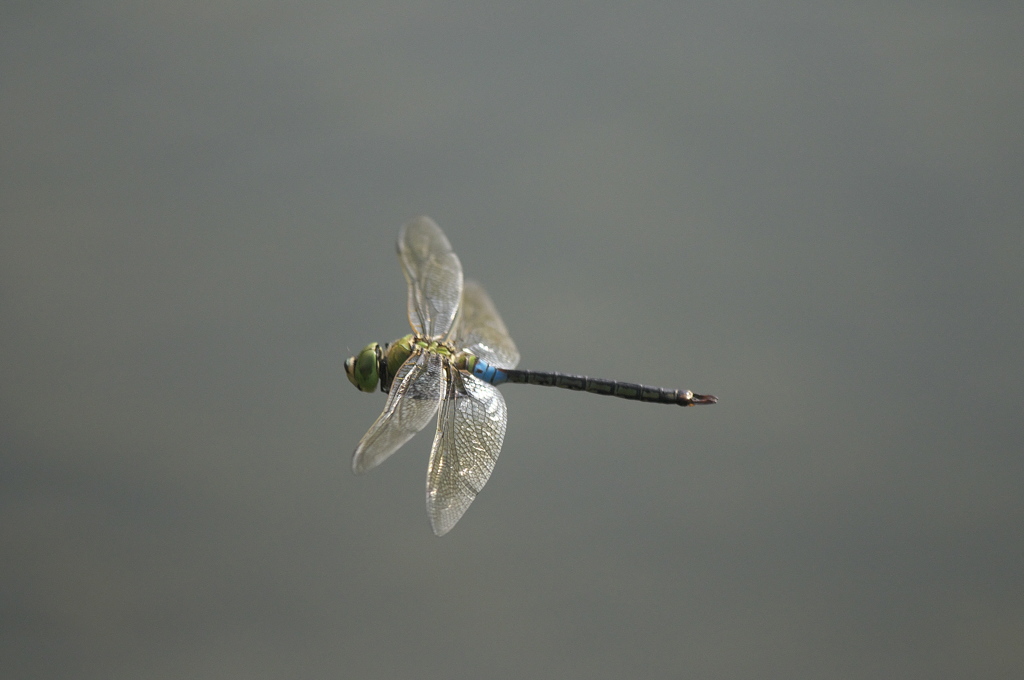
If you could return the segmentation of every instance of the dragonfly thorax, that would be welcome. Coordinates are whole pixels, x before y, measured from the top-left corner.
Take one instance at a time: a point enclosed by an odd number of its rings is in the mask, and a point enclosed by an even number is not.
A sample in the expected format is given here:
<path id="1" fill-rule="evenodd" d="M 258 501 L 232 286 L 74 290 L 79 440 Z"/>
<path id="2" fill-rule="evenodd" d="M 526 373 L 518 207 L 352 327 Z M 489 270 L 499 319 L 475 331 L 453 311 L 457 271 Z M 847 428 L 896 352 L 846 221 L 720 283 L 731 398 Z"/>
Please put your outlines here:
<path id="1" fill-rule="evenodd" d="M 383 346 L 377 343 L 370 343 L 358 354 L 346 360 L 345 369 L 348 378 L 360 391 L 373 392 L 379 383 L 382 392 L 388 393 L 392 383 L 400 367 L 414 352 L 427 352 L 439 354 L 448 358 L 458 364 L 458 368 L 465 370 L 467 354 L 458 352 L 448 343 L 429 339 L 410 334 Z"/>

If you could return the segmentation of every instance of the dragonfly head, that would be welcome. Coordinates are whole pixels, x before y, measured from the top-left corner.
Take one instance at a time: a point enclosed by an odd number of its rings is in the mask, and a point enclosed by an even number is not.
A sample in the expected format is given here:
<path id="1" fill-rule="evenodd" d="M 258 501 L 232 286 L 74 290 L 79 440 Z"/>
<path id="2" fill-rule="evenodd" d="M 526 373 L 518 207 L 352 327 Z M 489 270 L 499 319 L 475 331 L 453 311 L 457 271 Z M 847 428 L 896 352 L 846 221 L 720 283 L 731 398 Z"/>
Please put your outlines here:
<path id="1" fill-rule="evenodd" d="M 380 375 L 378 367 L 383 355 L 383 351 L 378 343 L 370 343 L 355 356 L 348 358 L 344 365 L 347 378 L 360 390 L 366 392 L 373 392 L 377 387 Z"/>

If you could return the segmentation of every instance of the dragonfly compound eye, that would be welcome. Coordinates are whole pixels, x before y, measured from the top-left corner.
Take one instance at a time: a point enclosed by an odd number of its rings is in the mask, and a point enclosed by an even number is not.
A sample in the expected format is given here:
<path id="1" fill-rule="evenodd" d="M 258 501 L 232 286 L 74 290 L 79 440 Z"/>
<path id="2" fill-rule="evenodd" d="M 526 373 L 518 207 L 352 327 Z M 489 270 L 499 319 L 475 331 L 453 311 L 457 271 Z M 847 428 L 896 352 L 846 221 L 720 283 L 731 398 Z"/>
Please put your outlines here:
<path id="1" fill-rule="evenodd" d="M 376 388 L 379 380 L 378 369 L 378 343 L 370 343 L 357 356 L 348 358 L 345 363 L 345 369 L 348 379 L 360 390 L 366 392 L 373 392 Z"/>

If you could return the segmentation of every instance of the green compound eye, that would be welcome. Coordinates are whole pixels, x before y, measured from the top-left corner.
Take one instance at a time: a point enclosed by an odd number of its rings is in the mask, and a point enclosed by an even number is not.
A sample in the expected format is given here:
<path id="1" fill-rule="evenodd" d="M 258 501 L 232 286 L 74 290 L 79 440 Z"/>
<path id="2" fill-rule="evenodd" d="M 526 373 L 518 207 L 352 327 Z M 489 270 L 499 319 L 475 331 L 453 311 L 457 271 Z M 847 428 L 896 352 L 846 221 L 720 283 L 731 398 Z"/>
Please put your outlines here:
<path id="1" fill-rule="evenodd" d="M 378 343 L 370 343 L 359 354 L 346 360 L 344 365 L 347 377 L 359 390 L 366 392 L 374 392 L 379 381 L 378 368 L 378 360 L 380 349 Z"/>

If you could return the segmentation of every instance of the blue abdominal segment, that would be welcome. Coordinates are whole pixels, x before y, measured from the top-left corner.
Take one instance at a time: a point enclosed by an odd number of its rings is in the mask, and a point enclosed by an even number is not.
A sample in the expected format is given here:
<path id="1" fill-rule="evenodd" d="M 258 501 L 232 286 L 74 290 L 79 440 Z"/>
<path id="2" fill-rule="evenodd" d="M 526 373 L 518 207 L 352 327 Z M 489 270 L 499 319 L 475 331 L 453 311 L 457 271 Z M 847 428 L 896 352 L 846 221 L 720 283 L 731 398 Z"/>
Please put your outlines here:
<path id="1" fill-rule="evenodd" d="M 507 374 L 502 370 L 492 366 L 478 357 L 472 370 L 473 375 L 482 380 L 493 385 L 497 385 L 506 382 L 507 378 Z"/>

